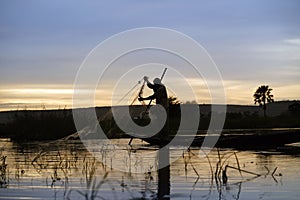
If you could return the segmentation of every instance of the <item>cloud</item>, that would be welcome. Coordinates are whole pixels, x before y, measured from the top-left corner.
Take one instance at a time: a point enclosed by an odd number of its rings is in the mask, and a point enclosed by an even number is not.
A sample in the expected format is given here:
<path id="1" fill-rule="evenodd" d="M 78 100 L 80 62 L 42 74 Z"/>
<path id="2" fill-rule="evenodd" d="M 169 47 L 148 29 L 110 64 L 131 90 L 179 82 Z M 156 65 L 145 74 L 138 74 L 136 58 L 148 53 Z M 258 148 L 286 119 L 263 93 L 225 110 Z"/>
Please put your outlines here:
<path id="1" fill-rule="evenodd" d="M 294 39 L 287 39 L 283 41 L 286 43 L 296 45 L 300 45 L 300 38 L 296 38 Z"/>
<path id="2" fill-rule="evenodd" d="M 300 55 L 299 18 L 299 1 L 245 1 L 241 2 L 237 1 L 222 2 L 210 1 L 205 2 L 193 1 L 188 3 L 171 1 L 155 2 L 138 1 L 133 3 L 125 1 L 104 3 L 100 2 L 92 2 L 86 3 L 69 1 L 63 3 L 59 1 L 32 3 L 17 3 L 13 1 L 1 4 L 0 37 L 0 64 L 1 76 L 0 101 L 5 105 L 14 102 L 13 106 L 26 102 L 30 104 L 30 97 L 36 106 L 41 102 L 46 102 L 52 105 L 68 103 L 70 106 L 72 96 L 71 91 L 77 70 L 84 58 L 93 47 L 108 37 L 126 29 L 147 26 L 156 26 L 172 28 L 187 34 L 205 46 L 217 64 L 225 81 L 225 87 L 229 103 L 235 103 L 252 104 L 252 91 L 263 81 L 274 87 L 280 98 L 295 98 L 300 96 L 296 89 L 299 84 Z M 188 81 L 192 86 L 200 103 L 211 101 L 204 81 L 188 79 Z M 109 104 L 108 87 L 98 93 L 102 100 L 96 103 L 100 105 Z M 167 83 L 174 88 L 181 87 L 175 82 L 171 81 L 170 72 L 168 72 L 169 80 L 166 78 Z M 178 64 L 181 70 L 187 71 L 183 64 L 173 59 L 169 66 Z M 191 100 L 189 95 L 181 95 L 182 101 Z M 176 94 L 175 88 L 172 94 Z M 144 70 L 142 75 L 147 74 Z"/>

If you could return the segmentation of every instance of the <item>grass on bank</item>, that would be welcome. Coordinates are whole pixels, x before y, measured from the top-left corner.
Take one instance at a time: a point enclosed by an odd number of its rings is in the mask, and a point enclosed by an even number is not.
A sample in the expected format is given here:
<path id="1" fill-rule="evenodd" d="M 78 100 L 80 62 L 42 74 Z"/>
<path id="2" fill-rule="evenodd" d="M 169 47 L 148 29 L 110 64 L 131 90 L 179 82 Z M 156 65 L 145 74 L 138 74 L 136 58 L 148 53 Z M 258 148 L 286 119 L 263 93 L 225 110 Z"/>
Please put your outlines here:
<path id="1" fill-rule="evenodd" d="M 76 132 L 77 131 L 75 127 L 71 110 L 67 110 L 32 111 L 19 111 L 14 113 L 13 119 L 9 123 L 0 125 L 0 137 L 8 137 L 14 140 L 50 140 L 62 138 Z M 224 129 L 247 129 L 270 128 L 300 128 L 300 112 L 289 111 L 287 112 L 275 117 L 266 117 L 260 116 L 256 113 L 242 112 L 244 113 L 227 113 L 224 126 Z M 101 120 L 100 124 L 108 138 L 115 138 L 128 137 L 116 124 L 112 118 Z M 181 114 L 179 105 L 170 106 L 169 115 L 169 128 L 172 133 L 176 133 L 179 127 Z M 211 114 L 206 115 L 201 115 L 198 130 L 205 130 L 208 128 L 211 118 Z M 135 120 L 136 123 L 143 126 L 150 122 Z"/>

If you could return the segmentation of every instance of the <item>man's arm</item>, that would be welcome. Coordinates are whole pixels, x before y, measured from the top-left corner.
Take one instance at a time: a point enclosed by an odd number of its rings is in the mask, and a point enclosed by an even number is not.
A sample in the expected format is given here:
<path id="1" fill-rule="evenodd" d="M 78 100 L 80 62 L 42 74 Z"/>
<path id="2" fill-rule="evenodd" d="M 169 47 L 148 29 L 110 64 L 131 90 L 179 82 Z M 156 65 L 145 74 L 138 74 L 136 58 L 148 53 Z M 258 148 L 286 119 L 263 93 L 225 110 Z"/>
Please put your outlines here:
<path id="1" fill-rule="evenodd" d="M 144 76 L 144 81 L 146 81 L 148 87 L 152 89 L 154 88 L 154 84 L 153 84 L 150 82 L 149 81 L 147 76 Z"/>
<path id="2" fill-rule="evenodd" d="M 149 82 L 148 81 L 147 86 L 151 89 L 155 88 L 154 87 L 154 84 L 153 84 Z"/>
<path id="3" fill-rule="evenodd" d="M 138 98 L 139 101 L 148 100 L 155 99 L 155 94 L 152 95 L 145 98 L 141 97 Z"/>

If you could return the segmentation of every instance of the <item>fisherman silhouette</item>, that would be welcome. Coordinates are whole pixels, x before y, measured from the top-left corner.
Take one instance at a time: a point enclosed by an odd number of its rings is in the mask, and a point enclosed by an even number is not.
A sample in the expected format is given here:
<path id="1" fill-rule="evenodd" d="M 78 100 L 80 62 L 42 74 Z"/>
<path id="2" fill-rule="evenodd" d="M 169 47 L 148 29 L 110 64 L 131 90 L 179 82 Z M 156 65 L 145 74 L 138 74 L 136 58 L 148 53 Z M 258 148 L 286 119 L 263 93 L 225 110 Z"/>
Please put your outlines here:
<path id="1" fill-rule="evenodd" d="M 153 79 L 153 84 L 149 82 L 148 77 L 144 77 L 145 82 L 147 82 L 147 86 L 153 90 L 154 94 L 145 98 L 141 97 L 137 99 L 140 101 L 147 100 L 151 100 L 155 99 L 156 100 L 156 104 L 158 104 L 164 107 L 167 113 L 167 119 L 165 124 L 163 128 L 158 134 L 158 136 L 160 140 L 160 149 L 158 152 L 158 188 L 157 199 L 165 199 L 167 200 L 171 198 L 169 198 L 170 192 L 170 178 L 169 147 L 163 148 L 162 147 L 168 143 L 170 139 L 169 136 L 169 127 L 168 123 L 169 119 L 168 112 L 169 109 L 167 92 L 166 87 L 161 83 L 161 79 L 157 78 Z"/>
<path id="2" fill-rule="evenodd" d="M 162 83 L 160 78 L 156 78 L 153 80 L 153 84 L 149 81 L 147 76 L 145 76 L 144 79 L 147 84 L 148 87 L 153 90 L 154 93 L 151 95 L 145 98 L 141 97 L 138 98 L 139 101 L 147 100 L 151 100 L 155 99 L 156 103 L 164 107 L 167 113 L 167 119 L 165 125 L 159 134 L 161 140 L 167 140 L 169 139 L 168 122 L 168 112 L 169 108 L 167 91 L 165 86 Z"/>
<path id="3" fill-rule="evenodd" d="M 150 88 L 154 91 L 154 94 L 145 98 L 139 97 L 138 100 L 141 101 L 146 100 L 150 100 L 154 99 L 156 100 L 156 104 L 160 104 L 161 105 L 166 109 L 168 109 L 169 105 L 168 104 L 168 99 L 166 87 L 161 83 L 161 79 L 157 78 L 156 77 L 153 81 L 154 84 L 153 84 L 149 81 L 147 76 L 145 76 L 144 79 L 147 83 L 147 86 Z"/>

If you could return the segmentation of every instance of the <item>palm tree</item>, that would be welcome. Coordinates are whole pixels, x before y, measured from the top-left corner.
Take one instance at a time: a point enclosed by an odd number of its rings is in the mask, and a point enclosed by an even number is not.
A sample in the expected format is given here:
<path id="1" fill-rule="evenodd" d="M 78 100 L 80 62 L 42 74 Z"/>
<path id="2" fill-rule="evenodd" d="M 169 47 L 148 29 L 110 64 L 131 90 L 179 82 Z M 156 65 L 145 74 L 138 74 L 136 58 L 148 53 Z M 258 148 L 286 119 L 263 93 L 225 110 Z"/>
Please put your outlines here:
<path id="1" fill-rule="evenodd" d="M 261 85 L 256 91 L 253 96 L 254 98 L 254 102 L 259 104 L 259 106 L 262 106 L 264 111 L 264 117 L 266 117 L 266 103 L 274 102 L 273 95 L 271 93 L 272 89 L 267 85 Z"/>

